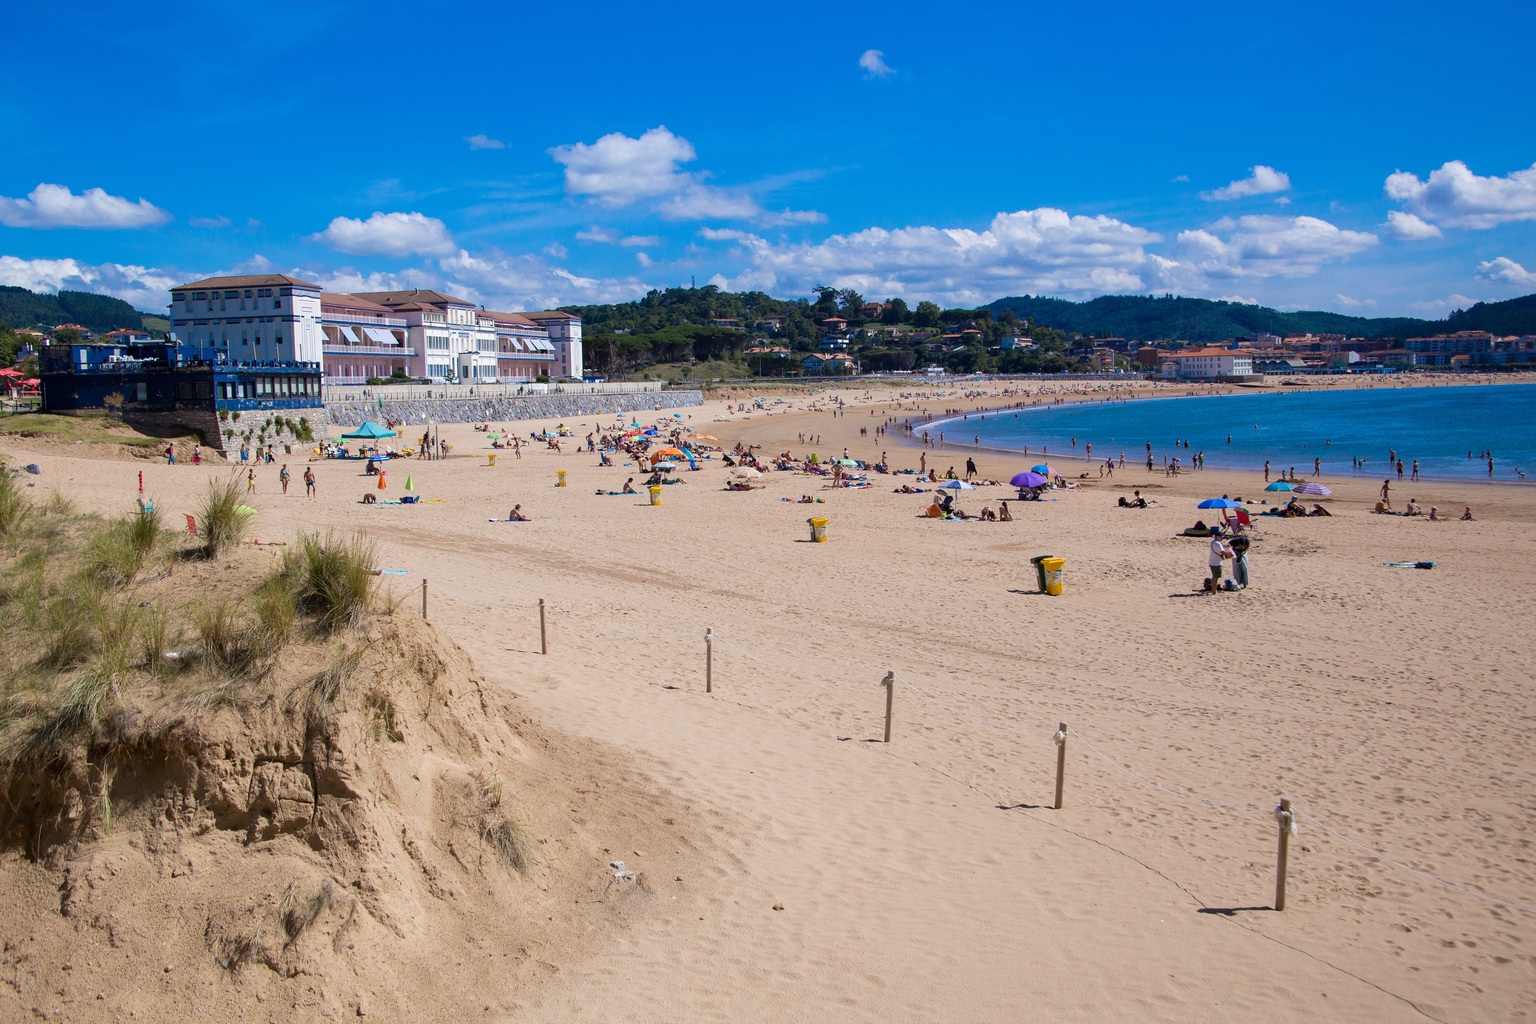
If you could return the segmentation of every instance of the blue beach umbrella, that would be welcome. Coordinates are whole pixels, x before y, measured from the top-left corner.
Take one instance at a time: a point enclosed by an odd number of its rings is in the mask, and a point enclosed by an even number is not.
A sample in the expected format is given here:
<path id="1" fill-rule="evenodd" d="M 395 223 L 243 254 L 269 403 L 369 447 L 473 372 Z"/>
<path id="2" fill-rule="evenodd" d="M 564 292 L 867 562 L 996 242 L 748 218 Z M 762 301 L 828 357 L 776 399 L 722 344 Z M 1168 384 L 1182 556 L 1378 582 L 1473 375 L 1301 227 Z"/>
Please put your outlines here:
<path id="1" fill-rule="evenodd" d="M 1295 489 L 1292 484 L 1282 481 L 1277 481 L 1267 486 L 1264 490 L 1272 492 L 1291 491 Z"/>
<path id="2" fill-rule="evenodd" d="M 1047 464 L 1042 463 L 1031 468 L 1032 472 L 1044 474 L 1048 476 L 1055 471 Z"/>
<path id="3" fill-rule="evenodd" d="M 974 486 L 962 480 L 956 479 L 946 481 L 938 486 L 942 488 L 957 490 L 975 490 Z"/>
<path id="4" fill-rule="evenodd" d="M 1211 498 L 1200 502 L 1197 507 L 1201 509 L 1224 509 L 1239 508 L 1243 507 L 1242 503 L 1231 499 L 1223 497 L 1224 498 Z"/>

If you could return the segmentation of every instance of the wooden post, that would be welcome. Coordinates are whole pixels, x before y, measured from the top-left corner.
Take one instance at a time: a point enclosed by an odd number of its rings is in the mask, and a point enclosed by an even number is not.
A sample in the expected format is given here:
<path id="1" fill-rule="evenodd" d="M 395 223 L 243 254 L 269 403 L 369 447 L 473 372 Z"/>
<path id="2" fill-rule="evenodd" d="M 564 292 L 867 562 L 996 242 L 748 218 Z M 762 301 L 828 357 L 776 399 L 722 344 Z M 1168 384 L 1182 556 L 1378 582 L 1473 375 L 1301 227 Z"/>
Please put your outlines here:
<path id="1" fill-rule="evenodd" d="M 1286 891 L 1289 841 L 1294 823 L 1294 813 L 1289 799 L 1282 798 L 1276 813 L 1279 829 L 1277 871 L 1274 907 L 1275 911 L 1284 911 L 1286 904 Z"/>
<path id="2" fill-rule="evenodd" d="M 541 655 L 547 655 L 547 641 L 546 612 L 545 599 L 540 598 L 538 603 L 541 640 Z"/>
<path id="3" fill-rule="evenodd" d="M 713 634 L 712 628 L 707 628 L 705 636 L 706 650 L 706 693 L 712 693 L 712 656 Z"/>
<path id="4" fill-rule="evenodd" d="M 1066 741 L 1069 730 L 1067 723 L 1061 722 L 1056 737 L 1056 741 L 1058 749 L 1057 760 L 1054 805 L 1054 810 L 1060 810 L 1063 806 L 1065 767 L 1066 765 Z"/>
<path id="5" fill-rule="evenodd" d="M 891 743 L 893 715 L 895 675 L 893 670 L 887 672 L 881 684 L 887 689 L 887 695 L 885 719 L 884 738 L 883 743 Z"/>
<path id="6" fill-rule="evenodd" d="M 422 588 L 422 616 L 423 620 L 428 620 L 428 582 L 424 577 Z"/>

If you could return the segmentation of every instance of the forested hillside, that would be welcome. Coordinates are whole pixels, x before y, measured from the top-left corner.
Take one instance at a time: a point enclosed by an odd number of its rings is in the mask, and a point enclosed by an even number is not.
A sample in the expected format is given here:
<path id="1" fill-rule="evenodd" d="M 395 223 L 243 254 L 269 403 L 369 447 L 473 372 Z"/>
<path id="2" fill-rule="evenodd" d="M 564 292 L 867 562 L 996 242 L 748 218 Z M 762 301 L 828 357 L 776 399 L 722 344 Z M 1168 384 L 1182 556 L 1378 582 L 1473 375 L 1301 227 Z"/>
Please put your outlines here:
<path id="1" fill-rule="evenodd" d="M 64 290 L 56 294 L 32 292 L 24 288 L 0 285 L 0 322 L 14 328 L 49 328 L 66 323 L 80 324 L 96 333 L 103 333 L 119 328 L 143 329 L 142 317 L 129 303 L 114 297 L 85 292 Z"/>

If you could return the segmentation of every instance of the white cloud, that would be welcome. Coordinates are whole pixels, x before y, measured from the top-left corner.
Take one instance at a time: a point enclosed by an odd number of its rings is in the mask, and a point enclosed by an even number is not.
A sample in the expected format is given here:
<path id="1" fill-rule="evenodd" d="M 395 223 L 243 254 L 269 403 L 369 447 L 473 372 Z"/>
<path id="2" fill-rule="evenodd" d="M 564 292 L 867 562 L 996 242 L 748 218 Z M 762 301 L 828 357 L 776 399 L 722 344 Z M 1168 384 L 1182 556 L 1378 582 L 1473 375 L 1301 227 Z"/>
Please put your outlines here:
<path id="1" fill-rule="evenodd" d="M 654 247 L 661 245 L 662 241 L 660 237 L 655 235 L 642 236 L 636 235 L 630 235 L 619 240 L 622 246 L 631 247 L 647 246 Z"/>
<path id="2" fill-rule="evenodd" d="M 1187 183 L 1192 179 L 1186 174 L 1179 174 L 1170 180 L 1174 183 Z"/>
<path id="3" fill-rule="evenodd" d="M 568 257 L 569 253 L 568 249 L 562 244 L 555 242 L 547 246 L 541 251 L 545 255 L 555 259 L 564 259 Z"/>
<path id="4" fill-rule="evenodd" d="M 655 286 L 635 278 L 607 279 L 583 277 L 531 255 L 512 255 L 494 249 L 474 254 L 461 250 L 454 256 L 440 260 L 439 265 L 448 278 L 447 287 L 456 293 L 483 303 L 492 308 L 512 309 L 544 309 L 566 304 L 604 303 L 626 301 L 643 295 Z"/>
<path id="5" fill-rule="evenodd" d="M 154 313 L 163 313 L 169 301 L 170 288 L 186 279 L 177 273 L 154 268 L 110 263 L 92 265 L 73 259 L 24 259 L 12 256 L 0 256 L 0 285 L 21 287 L 38 292 L 57 292 L 60 288 L 107 294 L 123 299 L 138 309 Z"/>
<path id="6" fill-rule="evenodd" d="M 190 226 L 198 228 L 221 228 L 230 226 L 232 222 L 228 217 L 222 216 L 214 217 L 191 217 L 188 222 Z"/>
<path id="7" fill-rule="evenodd" d="M 141 198 L 136 202 L 109 194 L 100 188 L 90 188 L 76 196 L 67 186 L 40 183 L 26 198 L 0 197 L 0 224 L 15 228 L 88 228 L 121 229 L 150 227 L 171 221 L 171 214 Z"/>
<path id="8" fill-rule="evenodd" d="M 673 220 L 734 219 L 753 219 L 763 212 L 755 200 L 744 194 L 701 184 L 695 184 L 663 201 L 659 207 L 662 217 Z"/>
<path id="9" fill-rule="evenodd" d="M 759 223 L 766 227 L 776 227 L 823 223 L 829 219 L 826 214 L 813 210 L 795 211 L 787 208 L 781 211 L 766 211 L 759 218 Z"/>
<path id="10" fill-rule="evenodd" d="M 1441 229 L 1413 214 L 1400 211 L 1389 211 L 1384 229 L 1395 238 L 1406 240 L 1422 240 L 1442 236 Z"/>
<path id="11" fill-rule="evenodd" d="M 290 271 L 291 275 L 319 284 L 325 291 L 346 292 L 396 291 L 412 288 L 431 288 L 442 287 L 444 283 L 441 277 L 423 268 L 409 268 L 396 272 L 378 272 L 362 273 L 351 266 L 331 269 L 295 268 Z"/>
<path id="12" fill-rule="evenodd" d="M 882 51 L 874 49 L 868 49 L 859 57 L 858 64 L 866 73 L 866 78 L 884 78 L 892 76 L 896 73 L 884 60 Z"/>
<path id="13" fill-rule="evenodd" d="M 1509 222 L 1536 220 L 1536 166 L 1514 172 L 1506 177 L 1479 177 L 1460 160 L 1445 163 L 1423 180 L 1409 172 L 1397 171 L 1385 180 L 1385 191 L 1388 197 L 1401 203 L 1410 212 L 1427 221 L 1457 228 L 1487 229 Z"/>
<path id="14" fill-rule="evenodd" d="M 443 222 L 420 213 L 374 212 L 367 221 L 344 217 L 335 217 L 326 230 L 310 237 L 338 251 L 355 255 L 386 255 L 400 257 L 412 254 L 434 255 L 452 253 L 456 245 Z"/>
<path id="15" fill-rule="evenodd" d="M 602 207 L 617 208 L 631 204 L 643 198 L 679 192 L 693 182 L 693 178 L 677 169 L 679 164 L 691 162 L 696 158 L 695 150 L 687 140 L 673 134 L 664 126 L 658 126 L 633 139 L 617 131 L 606 135 L 591 144 L 579 143 L 554 147 L 548 151 L 564 168 L 566 190 L 570 195 L 587 196 Z"/>
<path id="16" fill-rule="evenodd" d="M 1254 215 L 1236 219 L 1224 218 L 1204 229 L 1191 230 L 1180 233 L 1177 240 L 1180 249 L 1199 272 L 1215 277 L 1297 277 L 1315 273 L 1323 263 L 1348 257 L 1379 243 L 1375 234 L 1345 230 L 1319 218 Z"/>
<path id="17" fill-rule="evenodd" d="M 747 267 L 729 282 L 731 287 L 804 292 L 816 284 L 855 288 L 867 294 L 916 295 L 954 304 L 977 303 L 1004 294 L 1034 293 L 1073 297 L 1143 290 L 1150 283 L 1162 283 L 1166 262 L 1150 256 L 1144 248 L 1161 236 L 1108 217 L 1072 216 L 1058 209 L 1043 208 L 996 215 L 986 230 L 921 226 L 894 230 L 872 228 L 849 235 L 834 235 L 820 243 L 773 244 L 754 234 L 706 227 L 699 235 L 709 241 L 736 241 L 747 260 Z"/>
<path id="18" fill-rule="evenodd" d="M 1422 301 L 1410 303 L 1410 308 L 1417 310 L 1429 312 L 1435 312 L 1449 309 L 1466 308 L 1477 303 L 1476 299 L 1457 293 L 1443 299 Z"/>
<path id="19" fill-rule="evenodd" d="M 1367 299 L 1363 300 L 1354 298 L 1344 294 L 1340 293 L 1335 295 L 1335 300 L 1339 305 L 1350 308 L 1361 307 L 1376 307 L 1377 301 L 1373 299 Z"/>
<path id="20" fill-rule="evenodd" d="M 1504 283 L 1527 288 L 1536 286 L 1536 272 L 1526 270 L 1525 266 L 1506 257 L 1500 256 L 1491 261 L 1480 263 L 1477 269 L 1477 275 L 1480 279 L 1491 282 Z"/>
<path id="21" fill-rule="evenodd" d="M 1238 304 L 1253 305 L 1261 305 L 1257 299 L 1238 295 L 1226 295 L 1216 297 L 1213 301 L 1221 301 Z"/>
<path id="22" fill-rule="evenodd" d="M 642 267 L 648 268 L 654 265 L 654 260 L 646 253 L 642 251 L 635 253 L 636 262 Z"/>
<path id="23" fill-rule="evenodd" d="M 609 230 L 593 224 L 591 228 L 575 232 L 575 236 L 578 240 L 602 244 L 612 244 L 618 241 L 618 235 Z"/>
<path id="24" fill-rule="evenodd" d="M 1265 165 L 1257 165 L 1252 168 L 1248 178 L 1233 181 L 1227 185 L 1214 190 L 1201 192 L 1201 198 L 1210 201 L 1222 201 L 1287 191 L 1291 189 L 1291 182 L 1287 174 Z"/>
<path id="25" fill-rule="evenodd" d="M 477 134 L 464 138 L 471 150 L 497 150 L 505 148 L 506 143 L 483 134 Z"/>

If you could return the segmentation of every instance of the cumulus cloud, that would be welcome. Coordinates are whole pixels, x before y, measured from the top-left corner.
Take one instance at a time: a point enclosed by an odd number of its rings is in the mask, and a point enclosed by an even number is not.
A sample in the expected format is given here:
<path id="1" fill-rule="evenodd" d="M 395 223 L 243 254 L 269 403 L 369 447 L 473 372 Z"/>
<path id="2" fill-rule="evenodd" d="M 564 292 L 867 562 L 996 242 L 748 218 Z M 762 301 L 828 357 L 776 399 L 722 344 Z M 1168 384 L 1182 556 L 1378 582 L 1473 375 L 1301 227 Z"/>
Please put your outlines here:
<path id="1" fill-rule="evenodd" d="M 1186 174 L 1179 174 L 1170 180 L 1174 183 L 1187 183 L 1192 179 Z"/>
<path id="2" fill-rule="evenodd" d="M 896 73 L 885 61 L 882 51 L 875 49 L 868 49 L 862 53 L 857 64 L 864 70 L 866 78 L 884 78 L 892 76 Z"/>
<path id="3" fill-rule="evenodd" d="M 749 233 L 707 228 L 699 233 L 706 240 L 736 242 L 746 259 L 746 268 L 728 282 L 730 287 L 803 292 L 818 284 L 855 288 L 867 294 L 925 295 L 949 303 L 976 303 L 1004 294 L 1036 293 L 1075 297 L 1117 292 L 1135 292 L 1162 281 L 1165 261 L 1155 260 L 1144 248 L 1161 236 L 1105 216 L 1072 216 L 1058 209 L 1042 208 L 997 214 L 985 230 L 923 226 L 896 229 L 872 228 L 852 234 L 832 236 L 819 243 L 775 244 Z"/>
<path id="4" fill-rule="evenodd" d="M 631 235 L 620 239 L 620 245 L 628 247 L 633 247 L 646 246 L 653 247 L 661 245 L 662 241 L 660 237 L 655 235 L 639 236 L 641 235 Z"/>
<path id="5" fill-rule="evenodd" d="M 545 255 L 555 259 L 564 259 L 568 257 L 569 253 L 568 249 L 562 244 L 555 242 L 547 246 L 541 251 Z"/>
<path id="6" fill-rule="evenodd" d="M 136 202 L 108 194 L 103 188 L 91 188 L 77 195 L 64 185 L 41 183 L 25 198 L 0 197 L 0 223 L 8 227 L 41 229 L 70 228 L 126 229 L 155 226 L 171 221 L 171 214 L 141 198 Z"/>
<path id="7" fill-rule="evenodd" d="M 232 222 L 228 217 L 222 216 L 214 217 L 191 217 L 188 222 L 190 226 L 198 228 L 209 228 L 213 229 L 220 228 L 229 227 Z"/>
<path id="8" fill-rule="evenodd" d="M 1491 261 L 1480 263 L 1477 269 L 1477 275 L 1480 279 L 1491 282 L 1509 284 L 1525 288 L 1536 287 L 1536 272 L 1526 270 L 1525 266 L 1506 257 L 1500 256 Z"/>
<path id="9" fill-rule="evenodd" d="M 655 286 L 635 278 L 593 278 L 581 276 L 531 255 L 512 255 L 493 249 L 473 254 L 463 250 L 439 261 L 448 288 L 493 308 L 516 309 L 544 309 L 569 304 L 583 304 L 627 301 L 645 294 Z"/>
<path id="10" fill-rule="evenodd" d="M 1299 277 L 1315 273 L 1323 263 L 1348 257 L 1379 243 L 1377 236 L 1370 233 L 1345 230 L 1319 218 L 1257 215 L 1238 218 L 1224 218 L 1206 228 L 1179 233 L 1177 240 L 1180 251 L 1200 272 L 1213 277 Z"/>
<path id="11" fill-rule="evenodd" d="M 1430 312 L 1436 312 L 1451 309 L 1464 309 L 1475 304 L 1479 300 L 1457 293 L 1442 299 L 1421 301 L 1410 303 L 1410 308 L 1421 311 Z"/>
<path id="12" fill-rule="evenodd" d="M 451 253 L 457 247 L 443 222 L 420 213 L 374 212 L 366 221 L 344 217 L 336 217 L 325 230 L 310 237 L 337 251 L 355 255 L 385 255 L 401 257 L 413 254 L 436 255 Z"/>
<path id="13" fill-rule="evenodd" d="M 62 289 L 101 293 L 121 298 L 141 310 L 162 314 L 168 304 L 170 288 L 186 279 L 174 271 L 115 263 L 89 264 L 73 259 L 25 259 L 7 255 L 0 257 L 0 285 L 22 287 L 37 292 L 56 292 Z"/>
<path id="14" fill-rule="evenodd" d="M 1406 240 L 1421 240 L 1443 236 L 1441 230 L 1413 214 L 1401 211 L 1389 211 L 1384 229 L 1395 238 Z"/>
<path id="15" fill-rule="evenodd" d="M 1373 299 L 1366 299 L 1362 300 L 1340 293 L 1335 295 L 1335 301 L 1341 306 L 1350 308 L 1361 307 L 1375 307 L 1378 303 Z"/>
<path id="16" fill-rule="evenodd" d="M 574 234 L 578 240 L 602 244 L 611 244 L 619 240 L 616 233 L 596 225 L 588 229 L 578 231 Z"/>
<path id="17" fill-rule="evenodd" d="M 637 262 L 641 267 L 648 268 L 654 265 L 654 261 L 647 253 L 640 251 L 635 254 L 635 258 Z"/>
<path id="18" fill-rule="evenodd" d="M 758 220 L 766 226 L 817 223 L 826 219 L 817 211 L 766 212 L 748 191 L 707 184 L 708 173 L 683 171 L 682 166 L 697 159 L 693 144 L 660 125 L 634 139 L 616 131 L 593 142 L 557 146 L 548 151 L 563 168 L 567 195 L 585 198 L 597 207 L 617 209 L 648 201 L 661 216 L 670 220 L 694 220 L 717 219 Z"/>
<path id="19" fill-rule="evenodd" d="M 1385 191 L 1388 197 L 1401 203 L 1408 212 L 1430 222 L 1456 228 L 1486 229 L 1510 222 L 1536 220 L 1536 165 L 1504 177 L 1475 175 L 1462 160 L 1446 162 L 1423 181 L 1411 172 L 1397 171 L 1385 180 Z"/>
<path id="20" fill-rule="evenodd" d="M 1265 165 L 1257 165 L 1252 168 L 1249 177 L 1234 181 L 1225 186 L 1214 190 L 1200 192 L 1201 198 L 1210 201 L 1223 201 L 1288 191 L 1292 186 L 1287 174 Z"/>
<path id="21" fill-rule="evenodd" d="M 464 138 L 471 150 L 497 150 L 505 148 L 506 143 L 483 134 L 477 134 Z"/>

